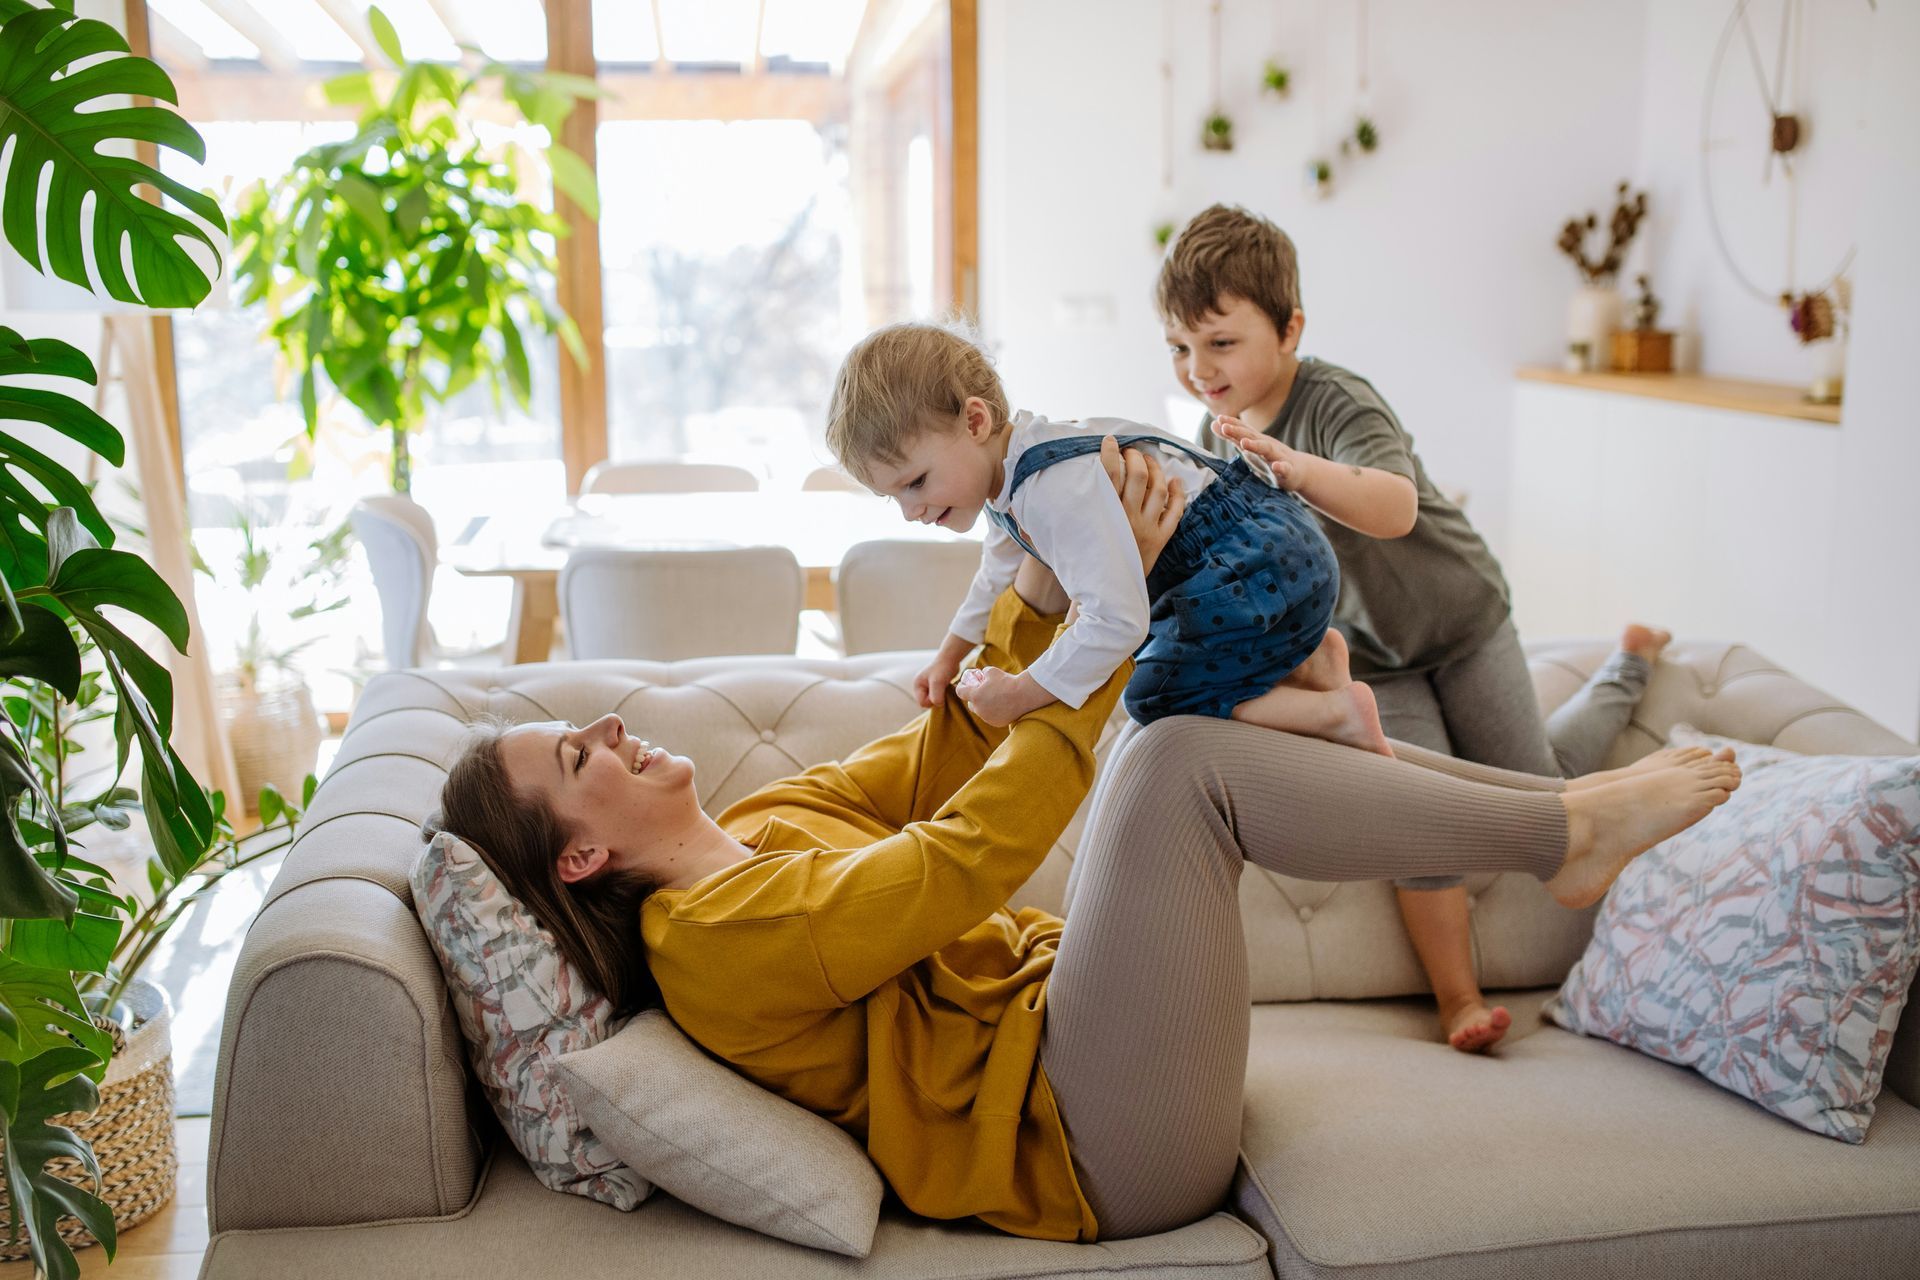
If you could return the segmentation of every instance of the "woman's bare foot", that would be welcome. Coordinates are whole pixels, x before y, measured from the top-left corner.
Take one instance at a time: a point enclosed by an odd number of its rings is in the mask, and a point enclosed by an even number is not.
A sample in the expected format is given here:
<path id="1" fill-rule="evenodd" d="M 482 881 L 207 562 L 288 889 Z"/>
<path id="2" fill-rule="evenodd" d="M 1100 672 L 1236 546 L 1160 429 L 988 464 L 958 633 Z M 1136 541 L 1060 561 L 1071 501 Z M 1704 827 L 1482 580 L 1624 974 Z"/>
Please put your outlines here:
<path id="1" fill-rule="evenodd" d="M 1734 760 L 1733 748 L 1726 748 L 1710 751 L 1702 746 L 1663 748 L 1619 769 L 1599 771 L 1567 781 L 1566 790 L 1575 791 L 1600 785 L 1633 775 L 1690 763 L 1710 757 L 1725 761 Z"/>
<path id="2" fill-rule="evenodd" d="M 1631 774 L 1598 786 L 1562 793 L 1569 826 L 1568 848 L 1562 867 L 1545 885 L 1561 904 L 1575 909 L 1597 903 L 1632 858 L 1696 822 L 1727 799 L 1740 783 L 1741 771 L 1736 763 L 1714 755 L 1645 773 Z"/>
<path id="3" fill-rule="evenodd" d="M 1485 1052 L 1505 1036 L 1512 1023 L 1511 1013 L 1503 1006 L 1488 1006 L 1483 1000 L 1476 998 L 1451 1008 L 1442 1006 L 1438 1013 L 1448 1045 L 1459 1051 L 1471 1053 Z"/>
<path id="4" fill-rule="evenodd" d="M 1672 638 L 1671 632 L 1638 624 L 1630 624 L 1623 629 L 1619 644 L 1620 649 L 1645 659 L 1650 664 L 1658 661 L 1664 649 Z"/>
<path id="5" fill-rule="evenodd" d="M 1323 692 L 1330 692 L 1342 689 L 1352 681 L 1349 662 L 1349 645 L 1337 629 L 1328 628 L 1320 644 L 1313 653 L 1285 679 L 1284 683 L 1294 687 Z"/>

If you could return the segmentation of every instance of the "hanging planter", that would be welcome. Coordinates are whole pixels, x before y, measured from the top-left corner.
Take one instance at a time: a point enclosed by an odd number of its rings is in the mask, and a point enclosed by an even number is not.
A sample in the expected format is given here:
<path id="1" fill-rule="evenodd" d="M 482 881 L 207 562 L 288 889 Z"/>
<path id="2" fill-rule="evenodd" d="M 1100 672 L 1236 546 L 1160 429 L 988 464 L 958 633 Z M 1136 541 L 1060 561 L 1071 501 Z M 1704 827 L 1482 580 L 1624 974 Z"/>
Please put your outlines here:
<path id="1" fill-rule="evenodd" d="M 1377 149 L 1379 142 L 1377 127 L 1371 119 L 1365 116 L 1359 116 L 1356 122 L 1353 135 L 1353 141 L 1363 153 L 1370 153 Z"/>
<path id="2" fill-rule="evenodd" d="M 1308 162 L 1305 169 L 1305 190 L 1307 195 L 1316 199 L 1325 199 L 1331 196 L 1333 189 L 1333 169 L 1329 160 L 1322 158 L 1317 158 Z"/>
<path id="3" fill-rule="evenodd" d="M 1176 229 L 1173 222 L 1160 222 L 1153 227 L 1152 233 L 1154 242 L 1157 248 L 1164 250 L 1170 242 Z"/>
<path id="4" fill-rule="evenodd" d="M 1207 117 L 1203 125 L 1201 143 L 1205 150 L 1219 152 L 1231 152 L 1234 146 L 1233 121 L 1223 113 L 1216 111 Z"/>
<path id="5" fill-rule="evenodd" d="M 1291 80 L 1291 73 L 1288 68 L 1271 59 L 1265 63 L 1262 77 L 1261 88 L 1262 93 L 1271 98 L 1283 100 L 1290 96 Z"/>

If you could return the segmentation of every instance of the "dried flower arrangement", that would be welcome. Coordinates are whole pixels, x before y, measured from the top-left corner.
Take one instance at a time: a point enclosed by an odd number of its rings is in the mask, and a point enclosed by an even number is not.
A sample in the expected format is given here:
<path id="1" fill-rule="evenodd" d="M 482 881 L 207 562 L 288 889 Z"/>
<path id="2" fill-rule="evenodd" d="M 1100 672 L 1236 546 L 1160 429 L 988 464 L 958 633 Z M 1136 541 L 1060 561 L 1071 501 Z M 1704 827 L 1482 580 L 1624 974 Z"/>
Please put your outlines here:
<path id="1" fill-rule="evenodd" d="M 1610 284 L 1621 268 L 1625 254 L 1648 210 L 1646 193 L 1631 194 L 1629 183 L 1623 180 L 1617 187 L 1616 204 L 1608 224 L 1608 243 L 1605 252 L 1595 259 L 1588 259 L 1585 245 L 1587 233 L 1597 228 L 1597 216 L 1590 211 L 1584 218 L 1569 219 L 1564 225 L 1557 242 L 1559 249 L 1573 260 L 1587 285 Z"/>
<path id="2" fill-rule="evenodd" d="M 1836 336 L 1844 330 L 1850 313 L 1851 289 L 1850 281 L 1843 276 L 1835 280 L 1828 289 L 1796 295 L 1782 295 L 1781 303 L 1788 310 L 1790 326 L 1804 346 Z"/>

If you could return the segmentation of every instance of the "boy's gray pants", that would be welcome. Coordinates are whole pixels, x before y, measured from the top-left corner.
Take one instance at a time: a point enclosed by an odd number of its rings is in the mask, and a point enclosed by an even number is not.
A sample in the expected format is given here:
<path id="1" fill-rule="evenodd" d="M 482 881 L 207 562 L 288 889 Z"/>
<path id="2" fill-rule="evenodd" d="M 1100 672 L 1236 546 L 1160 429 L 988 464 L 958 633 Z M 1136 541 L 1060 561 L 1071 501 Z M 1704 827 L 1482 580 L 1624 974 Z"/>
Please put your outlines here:
<path id="1" fill-rule="evenodd" d="M 1418 673 L 1365 678 L 1376 696 L 1385 733 L 1390 738 L 1477 763 L 1547 777 L 1574 778 L 1597 770 L 1644 694 L 1652 670 L 1639 655 L 1616 650 L 1577 693 L 1544 722 L 1516 629 L 1509 620 L 1476 650 L 1445 666 Z M 1459 877 L 1436 876 L 1395 879 L 1399 888 L 1428 890 L 1449 888 L 1460 883 Z"/>

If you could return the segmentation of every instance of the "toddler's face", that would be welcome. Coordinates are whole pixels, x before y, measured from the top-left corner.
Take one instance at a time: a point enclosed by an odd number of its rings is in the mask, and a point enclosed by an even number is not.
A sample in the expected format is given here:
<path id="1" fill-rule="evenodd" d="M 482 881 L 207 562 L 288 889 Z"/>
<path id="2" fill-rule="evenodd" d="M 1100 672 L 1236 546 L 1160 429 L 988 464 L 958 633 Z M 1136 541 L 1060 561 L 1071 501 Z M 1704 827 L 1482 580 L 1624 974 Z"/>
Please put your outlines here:
<path id="1" fill-rule="evenodd" d="M 1229 294 L 1218 299 L 1218 309 L 1200 318 L 1192 327 L 1170 319 L 1164 328 L 1175 375 L 1181 386 L 1217 416 L 1240 415 L 1269 397 L 1284 378 L 1290 354 L 1268 314 L 1248 300 Z"/>
<path id="2" fill-rule="evenodd" d="M 977 437 L 963 425 L 924 430 L 909 445 L 902 460 L 876 463 L 869 468 L 869 487 L 898 503 L 905 519 L 963 532 L 971 528 L 998 487 L 1000 472 L 998 453 L 990 448 L 991 434 Z"/>

